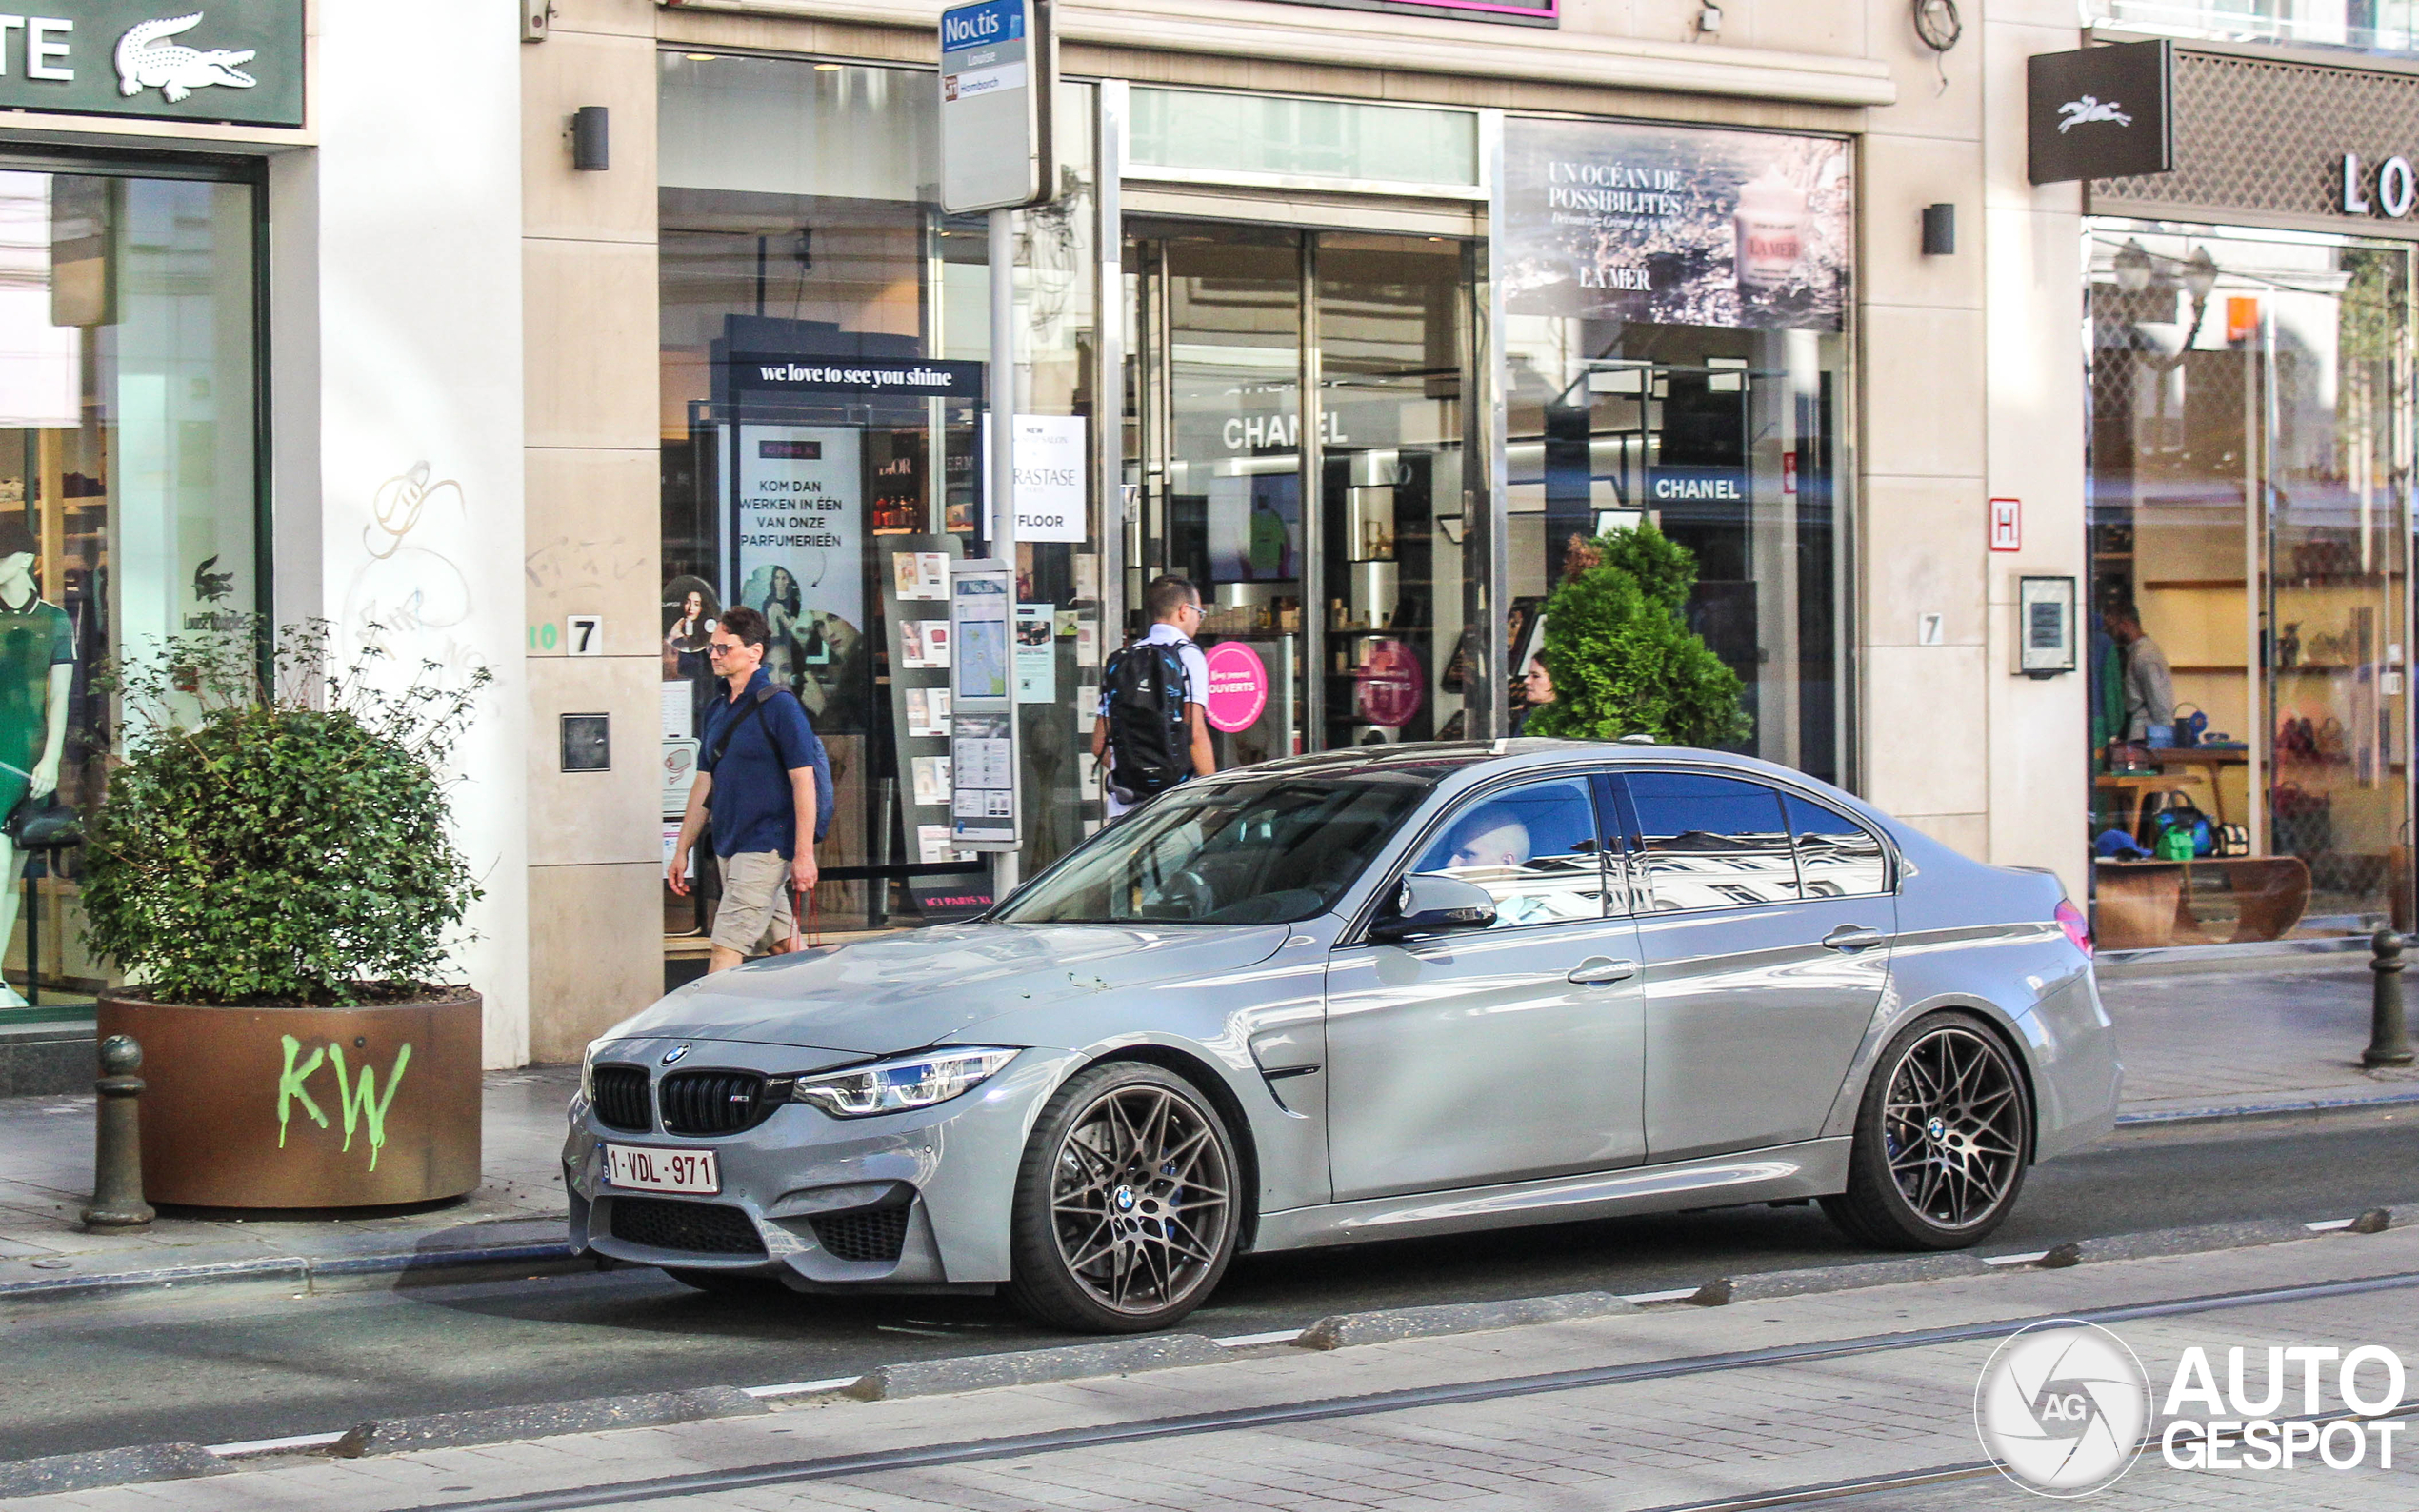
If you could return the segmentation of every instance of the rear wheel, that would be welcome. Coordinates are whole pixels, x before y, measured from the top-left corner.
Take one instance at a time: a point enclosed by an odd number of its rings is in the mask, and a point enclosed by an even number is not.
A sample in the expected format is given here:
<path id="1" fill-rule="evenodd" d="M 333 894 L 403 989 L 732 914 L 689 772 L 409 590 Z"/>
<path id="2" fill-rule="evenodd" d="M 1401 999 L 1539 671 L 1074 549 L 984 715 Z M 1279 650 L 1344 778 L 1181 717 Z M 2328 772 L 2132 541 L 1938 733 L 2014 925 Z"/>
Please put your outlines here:
<path id="1" fill-rule="evenodd" d="M 1172 1325 L 1212 1292 L 1232 1256 L 1238 1230 L 1237 1163 L 1231 1134 L 1200 1089 L 1173 1072 L 1143 1063 L 1110 1063 L 1078 1074 L 1055 1094 L 1040 1117 L 1019 1169 L 1013 1220 L 1011 1301 L 1040 1322 L 1087 1332 L 1142 1332 Z"/>
<path id="2" fill-rule="evenodd" d="M 2030 1158 L 2032 1115 L 2023 1081 L 2009 1050 L 1983 1022 L 1968 1013 L 1929 1016 L 1892 1038 L 1868 1084 L 1856 1122 L 1847 1191 L 1821 1199 L 1826 1211 L 1844 1231 L 1862 1242 L 1893 1249 L 1940 1250 L 1971 1246 L 1998 1227 L 2015 1204 Z"/>

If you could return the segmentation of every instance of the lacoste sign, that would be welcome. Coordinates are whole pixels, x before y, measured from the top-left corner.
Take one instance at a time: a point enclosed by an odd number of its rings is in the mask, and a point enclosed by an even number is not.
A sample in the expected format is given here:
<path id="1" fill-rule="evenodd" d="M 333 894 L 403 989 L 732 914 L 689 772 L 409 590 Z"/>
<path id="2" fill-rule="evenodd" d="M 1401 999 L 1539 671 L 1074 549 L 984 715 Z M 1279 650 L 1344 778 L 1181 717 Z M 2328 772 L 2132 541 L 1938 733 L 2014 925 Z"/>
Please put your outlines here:
<path id="1" fill-rule="evenodd" d="M 49 15 L 0 13 L 0 111 L 44 111 L 292 127 L 304 124 L 304 0 L 62 0 Z"/>
<path id="2" fill-rule="evenodd" d="M 2165 40 L 2034 55 L 2028 60 L 2028 116 L 2030 181 L 2036 184 L 2076 180 L 2109 179 L 2167 172 L 2173 169 L 2172 49 Z"/>

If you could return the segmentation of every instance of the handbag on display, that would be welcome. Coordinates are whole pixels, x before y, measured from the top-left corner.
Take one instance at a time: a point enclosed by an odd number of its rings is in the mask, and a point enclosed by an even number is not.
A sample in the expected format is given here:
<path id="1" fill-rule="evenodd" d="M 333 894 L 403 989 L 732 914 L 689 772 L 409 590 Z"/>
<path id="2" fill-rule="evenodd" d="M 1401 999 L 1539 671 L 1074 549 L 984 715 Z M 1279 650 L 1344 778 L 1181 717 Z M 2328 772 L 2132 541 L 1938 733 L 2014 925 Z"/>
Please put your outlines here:
<path id="1" fill-rule="evenodd" d="M 2153 853 L 2161 860 L 2189 860 L 2216 854 L 2218 842 L 2215 826 L 2204 812 L 2196 807 L 2183 792 L 2169 793 L 2166 806 L 2150 814 L 2147 826 Z"/>
<path id="2" fill-rule="evenodd" d="M 2349 755 L 2348 733 L 2340 720 L 2329 716 L 2316 730 L 2313 737 L 2313 751 L 2320 759 L 2334 761 L 2348 760 Z"/>
<path id="3" fill-rule="evenodd" d="M 2193 748 L 2200 745 L 2209 726 L 2209 716 L 2195 706 L 2184 705 L 2176 707 L 2171 716 L 2171 724 L 2176 748 Z"/>
<path id="4" fill-rule="evenodd" d="M 20 849 L 33 850 L 58 848 L 81 843 L 80 819 L 77 810 L 61 800 L 55 790 L 37 800 L 30 795 L 19 801 L 0 828 Z"/>

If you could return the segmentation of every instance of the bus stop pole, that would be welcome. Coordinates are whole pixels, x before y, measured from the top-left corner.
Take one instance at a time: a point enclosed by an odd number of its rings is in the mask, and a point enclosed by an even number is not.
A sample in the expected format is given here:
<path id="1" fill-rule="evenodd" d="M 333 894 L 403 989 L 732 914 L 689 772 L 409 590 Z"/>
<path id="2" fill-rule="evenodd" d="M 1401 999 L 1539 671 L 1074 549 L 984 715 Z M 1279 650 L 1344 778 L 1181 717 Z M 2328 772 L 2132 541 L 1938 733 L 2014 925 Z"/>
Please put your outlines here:
<path id="1" fill-rule="evenodd" d="M 989 554 L 1007 563 L 1010 587 L 1010 621 L 1012 663 L 1017 577 L 1016 519 L 1013 496 L 1013 420 L 1016 383 L 1014 282 L 1015 246 L 1011 209 L 995 208 L 989 212 L 989 253 L 990 380 L 988 390 L 990 450 L 990 472 L 986 491 L 990 502 L 991 538 Z M 1013 846 L 994 852 L 993 899 L 1004 899 L 1020 881 L 1020 853 Z M 1015 706 L 1011 704 L 1010 723 L 1011 784 L 1015 812 L 1010 823 L 1021 843 L 1022 786 L 1021 741 L 1017 739 Z"/>

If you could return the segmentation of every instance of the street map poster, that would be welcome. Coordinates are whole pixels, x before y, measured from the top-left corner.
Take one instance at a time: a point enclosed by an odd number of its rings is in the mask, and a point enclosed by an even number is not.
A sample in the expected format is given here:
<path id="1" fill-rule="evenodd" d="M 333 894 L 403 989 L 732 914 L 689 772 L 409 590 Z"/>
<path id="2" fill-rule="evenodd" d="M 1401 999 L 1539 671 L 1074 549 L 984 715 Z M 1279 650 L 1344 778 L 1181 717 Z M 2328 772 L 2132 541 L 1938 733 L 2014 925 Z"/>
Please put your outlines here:
<path id="1" fill-rule="evenodd" d="M 1501 247 L 1508 308 L 1514 313 L 1704 327 L 1840 330 L 1849 295 L 1851 242 L 1849 157 L 1845 140 L 1819 136 L 1516 118 L 1505 122 L 1505 226 Z"/>

